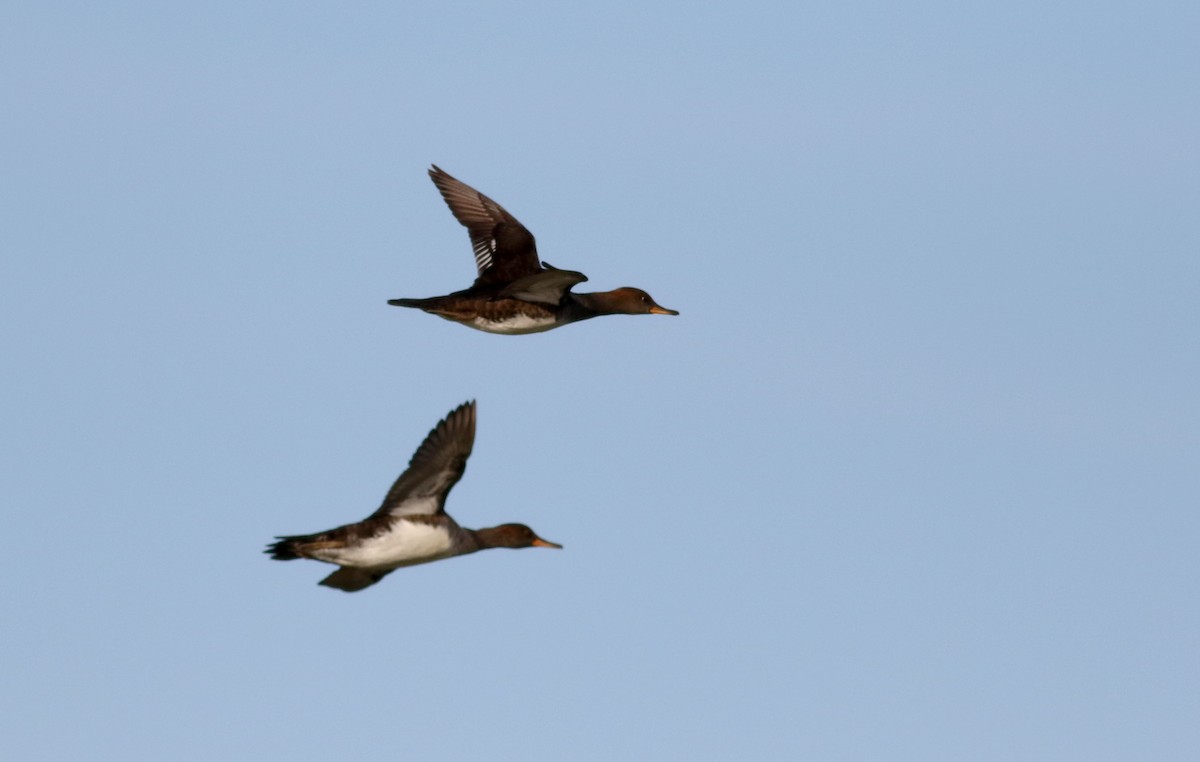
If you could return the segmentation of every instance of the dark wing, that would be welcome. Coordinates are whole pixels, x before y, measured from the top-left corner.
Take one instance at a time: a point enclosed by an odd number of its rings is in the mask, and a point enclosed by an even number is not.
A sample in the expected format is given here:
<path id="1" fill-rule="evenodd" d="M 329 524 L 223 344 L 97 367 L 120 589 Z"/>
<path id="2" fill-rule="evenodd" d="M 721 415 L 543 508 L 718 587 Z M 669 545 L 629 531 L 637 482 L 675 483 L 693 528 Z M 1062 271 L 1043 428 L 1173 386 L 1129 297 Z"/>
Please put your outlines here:
<path id="1" fill-rule="evenodd" d="M 540 271 L 534 236 L 513 216 L 493 200 L 453 177 L 434 165 L 428 172 L 456 219 L 467 228 L 474 252 L 478 273 L 475 286 L 503 284 Z"/>
<path id="2" fill-rule="evenodd" d="M 475 401 L 462 404 L 448 414 L 428 435 L 414 454 L 407 469 L 395 482 L 380 507 L 372 516 L 438 515 L 444 513 L 444 505 L 447 494 L 463 475 L 467 460 L 472 450 L 475 433 L 476 412 Z"/>
<path id="3" fill-rule="evenodd" d="M 366 588 L 378 582 L 392 570 L 382 571 L 342 566 L 317 584 L 349 592 L 355 592 Z"/>
<path id="4" fill-rule="evenodd" d="M 577 284 L 588 280 L 586 276 L 579 272 L 554 268 L 547 263 L 543 263 L 547 269 L 540 272 L 517 279 L 502 289 L 494 298 L 513 298 L 528 302 L 536 302 L 557 305 L 562 301 L 564 294 Z"/>

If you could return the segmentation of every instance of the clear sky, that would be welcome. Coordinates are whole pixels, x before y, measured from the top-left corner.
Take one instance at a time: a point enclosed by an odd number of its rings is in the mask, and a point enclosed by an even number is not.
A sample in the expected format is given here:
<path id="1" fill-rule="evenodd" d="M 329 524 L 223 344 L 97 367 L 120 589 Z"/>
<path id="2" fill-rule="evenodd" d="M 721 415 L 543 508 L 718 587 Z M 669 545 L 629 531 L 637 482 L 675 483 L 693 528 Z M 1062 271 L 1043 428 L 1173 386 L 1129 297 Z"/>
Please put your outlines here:
<path id="1" fill-rule="evenodd" d="M 455 3 L 7 3 L 0 11 L 0 243 L 4 574 L 0 623 L 0 757 L 13 760 L 430 759 L 1194 760 L 1200 757 L 1200 46 L 1200 6 L 1193 2 Z M 472 397 L 480 404 L 476 449 L 448 511 L 470 528 L 520 520 L 565 550 L 493 551 L 397 572 L 377 587 L 350 596 L 315 585 L 331 566 L 272 562 L 260 552 L 274 534 L 313 532 L 368 516 L 436 420 Z M 610 317 L 524 338 L 485 335 L 385 301 L 463 289 L 475 275 L 468 241 L 424 173 L 432 161 L 495 198 L 535 232 L 543 259 L 591 277 L 581 290 L 641 286 L 680 317 Z"/>

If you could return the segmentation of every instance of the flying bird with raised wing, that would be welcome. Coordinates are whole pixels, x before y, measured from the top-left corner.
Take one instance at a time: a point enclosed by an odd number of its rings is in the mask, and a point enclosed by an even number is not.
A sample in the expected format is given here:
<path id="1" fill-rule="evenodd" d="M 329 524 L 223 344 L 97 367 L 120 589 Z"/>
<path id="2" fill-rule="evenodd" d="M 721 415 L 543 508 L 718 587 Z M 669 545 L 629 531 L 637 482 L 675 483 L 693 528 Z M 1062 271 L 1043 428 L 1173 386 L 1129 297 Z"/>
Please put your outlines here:
<path id="1" fill-rule="evenodd" d="M 463 528 L 443 510 L 447 494 L 462 477 L 473 446 L 476 422 L 476 406 L 472 400 L 451 411 L 427 436 L 413 456 L 408 467 L 393 484 L 379 509 L 363 521 L 308 535 L 281 536 L 264 551 L 276 560 L 310 559 L 338 565 L 338 569 L 318 584 L 355 593 L 376 583 L 397 568 L 421 564 L 491 548 L 563 547 L 538 537 L 527 525 L 511 523 L 477 530 Z"/>
<path id="2" fill-rule="evenodd" d="M 434 165 L 428 172 L 455 217 L 468 231 L 474 252 L 478 276 L 470 288 L 442 296 L 392 299 L 388 303 L 395 306 L 413 307 L 484 332 L 515 335 L 540 332 L 601 315 L 624 314 L 679 315 L 677 311 L 661 307 L 643 290 L 626 286 L 608 292 L 573 293 L 571 287 L 588 280 L 581 272 L 559 269 L 539 260 L 534 237 L 515 217 L 494 201 Z"/>

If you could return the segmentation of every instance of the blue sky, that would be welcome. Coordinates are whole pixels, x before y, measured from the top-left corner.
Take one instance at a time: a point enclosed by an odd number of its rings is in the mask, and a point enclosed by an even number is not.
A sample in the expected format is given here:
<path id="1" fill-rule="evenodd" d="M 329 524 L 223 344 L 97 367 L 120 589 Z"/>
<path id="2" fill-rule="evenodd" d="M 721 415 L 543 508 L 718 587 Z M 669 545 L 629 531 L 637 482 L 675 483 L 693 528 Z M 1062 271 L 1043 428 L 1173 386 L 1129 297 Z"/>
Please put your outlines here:
<path id="1" fill-rule="evenodd" d="M 0 751 L 10 759 L 420 758 L 439 759 L 1194 760 L 1200 752 L 1200 563 L 1197 559 L 1200 435 L 1200 100 L 1200 12 L 1193 3 L 858 3 L 621 4 L 255 3 L 8 4 L 0 13 L 0 273 L 6 526 Z M 457 403 L 479 400 L 476 451 L 447 508 L 466 527 L 525 521 L 564 551 L 496 551 L 397 572 L 376 588 L 350 596 L 315 586 L 328 566 L 271 562 L 259 552 L 274 534 L 314 532 L 370 514 L 428 429 Z M 424 173 L 431 161 L 500 201 L 535 233 L 544 260 L 589 274 L 591 289 L 642 286 L 679 318 L 605 318 L 525 338 L 485 335 L 384 302 L 464 288 L 474 276 L 469 242 Z"/>

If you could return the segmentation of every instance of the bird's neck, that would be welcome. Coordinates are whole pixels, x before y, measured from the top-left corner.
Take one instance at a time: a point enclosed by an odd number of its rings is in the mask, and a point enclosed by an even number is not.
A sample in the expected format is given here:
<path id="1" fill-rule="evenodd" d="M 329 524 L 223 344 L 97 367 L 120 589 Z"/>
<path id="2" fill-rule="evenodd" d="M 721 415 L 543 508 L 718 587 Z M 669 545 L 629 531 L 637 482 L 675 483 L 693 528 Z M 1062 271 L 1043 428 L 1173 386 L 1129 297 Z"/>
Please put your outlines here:
<path id="1" fill-rule="evenodd" d="M 577 293 L 569 292 L 562 311 L 565 322 L 574 322 L 587 319 L 601 315 L 613 314 L 606 298 L 608 292 Z"/>
<path id="2" fill-rule="evenodd" d="M 465 530 L 473 541 L 474 545 L 469 552 L 473 552 L 484 549 L 498 547 L 498 541 L 500 533 L 500 527 L 489 527 L 475 530 Z"/>

